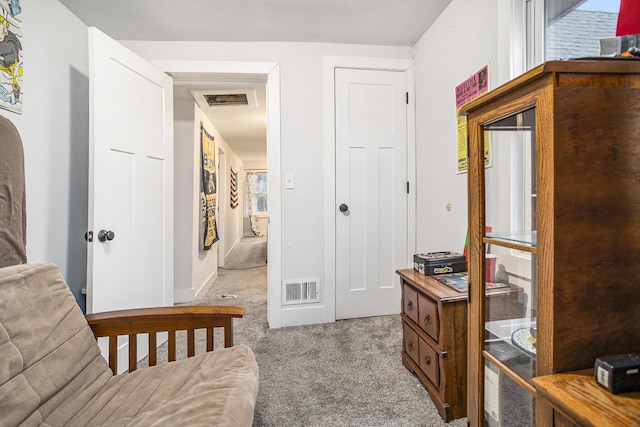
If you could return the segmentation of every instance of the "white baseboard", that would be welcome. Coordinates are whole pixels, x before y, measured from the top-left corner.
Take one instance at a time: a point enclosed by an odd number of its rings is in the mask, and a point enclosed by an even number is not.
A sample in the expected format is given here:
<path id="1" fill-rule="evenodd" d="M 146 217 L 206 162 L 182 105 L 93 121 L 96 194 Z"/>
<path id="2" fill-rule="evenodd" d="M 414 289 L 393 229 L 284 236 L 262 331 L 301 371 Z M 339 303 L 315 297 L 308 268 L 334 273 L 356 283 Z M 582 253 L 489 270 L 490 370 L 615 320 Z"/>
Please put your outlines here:
<path id="1" fill-rule="evenodd" d="M 189 288 L 191 289 L 186 289 L 174 290 L 174 303 L 184 303 L 193 302 L 194 298 L 194 293 L 193 288 Z"/>
<path id="2" fill-rule="evenodd" d="M 284 308 L 282 310 L 282 326 L 295 326 L 313 324 L 327 323 L 326 316 L 326 307 L 323 305 L 301 305 L 299 306 L 295 306 Z"/>
<path id="3" fill-rule="evenodd" d="M 231 246 L 227 252 L 226 250 L 225 257 L 226 258 L 235 247 L 236 246 L 237 246 L 240 241 L 239 237 Z"/>
<path id="4" fill-rule="evenodd" d="M 216 269 L 207 279 L 200 287 L 195 293 L 195 300 L 203 298 L 206 293 L 211 287 L 217 278 L 218 272 L 217 267 Z"/>
<path id="5" fill-rule="evenodd" d="M 217 278 L 218 273 L 217 268 L 197 290 L 195 288 L 174 290 L 174 303 L 189 303 L 202 298 L 211 287 Z"/>

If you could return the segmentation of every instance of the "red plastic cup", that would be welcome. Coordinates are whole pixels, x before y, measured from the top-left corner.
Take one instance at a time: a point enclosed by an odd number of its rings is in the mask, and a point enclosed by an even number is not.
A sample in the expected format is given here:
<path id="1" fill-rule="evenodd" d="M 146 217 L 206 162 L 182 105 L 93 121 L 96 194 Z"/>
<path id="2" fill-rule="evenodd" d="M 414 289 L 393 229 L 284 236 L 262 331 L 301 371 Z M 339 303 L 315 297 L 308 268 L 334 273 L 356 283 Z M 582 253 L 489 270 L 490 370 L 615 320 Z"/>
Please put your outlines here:
<path id="1" fill-rule="evenodd" d="M 496 263 L 497 259 L 497 255 L 493 254 L 485 254 L 485 282 L 495 282 Z"/>

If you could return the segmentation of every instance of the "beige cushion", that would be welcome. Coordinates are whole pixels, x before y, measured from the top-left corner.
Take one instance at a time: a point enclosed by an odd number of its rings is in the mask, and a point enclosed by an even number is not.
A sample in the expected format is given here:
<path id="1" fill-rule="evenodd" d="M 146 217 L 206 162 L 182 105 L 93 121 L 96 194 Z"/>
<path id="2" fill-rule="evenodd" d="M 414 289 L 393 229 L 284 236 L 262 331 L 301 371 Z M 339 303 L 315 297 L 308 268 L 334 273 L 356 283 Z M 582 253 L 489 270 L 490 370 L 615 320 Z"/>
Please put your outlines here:
<path id="1" fill-rule="evenodd" d="M 258 388 L 258 369 L 254 354 L 248 346 L 241 345 L 114 377 L 101 355 L 92 332 L 56 266 L 52 264 L 23 264 L 0 269 L 0 426 L 27 425 L 107 425 L 112 426 L 191 425 L 250 426 L 253 420 L 254 404 Z"/>
<path id="2" fill-rule="evenodd" d="M 7 119 L 0 115 L 0 267 L 18 264 L 26 263 L 26 206 L 23 149 L 21 139 L 14 125 Z"/>
<path id="3" fill-rule="evenodd" d="M 0 269 L 0 415 L 0 425 L 16 425 L 24 421 L 28 425 L 38 425 L 67 401 L 72 400 L 81 405 L 86 404 L 107 382 L 113 375 L 100 353 L 92 332 L 56 266 L 52 264 L 22 264 Z M 76 412 L 68 414 L 69 419 Z"/>
<path id="4" fill-rule="evenodd" d="M 253 352 L 245 344 L 218 350 L 184 360 L 165 364 L 113 377 L 101 391 L 70 420 L 70 425 L 147 426 L 157 425 L 162 426 L 252 426 L 255 399 L 258 389 L 258 371 Z M 64 420 L 51 417 L 45 423 L 54 427 Z"/>

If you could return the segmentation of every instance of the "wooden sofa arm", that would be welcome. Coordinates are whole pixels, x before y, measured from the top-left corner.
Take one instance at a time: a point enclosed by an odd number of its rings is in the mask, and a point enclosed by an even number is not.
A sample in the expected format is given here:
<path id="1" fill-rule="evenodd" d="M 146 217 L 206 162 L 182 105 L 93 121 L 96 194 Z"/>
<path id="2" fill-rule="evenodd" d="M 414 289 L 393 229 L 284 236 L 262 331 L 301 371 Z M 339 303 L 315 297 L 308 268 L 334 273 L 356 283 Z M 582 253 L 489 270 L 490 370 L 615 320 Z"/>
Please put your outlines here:
<path id="1" fill-rule="evenodd" d="M 214 351 L 214 328 L 224 327 L 224 347 L 231 347 L 233 343 L 232 319 L 243 317 L 245 310 L 243 306 L 174 306 L 165 307 L 133 309 L 91 314 L 86 315 L 86 319 L 96 338 L 109 337 L 109 364 L 113 372 L 117 374 L 117 337 L 123 335 L 129 335 L 129 371 L 135 371 L 137 367 L 137 334 L 149 334 L 149 367 L 157 364 L 157 332 L 168 332 L 168 361 L 176 361 L 176 330 L 187 330 L 187 357 L 195 356 L 195 329 L 206 329 L 206 351 Z"/>

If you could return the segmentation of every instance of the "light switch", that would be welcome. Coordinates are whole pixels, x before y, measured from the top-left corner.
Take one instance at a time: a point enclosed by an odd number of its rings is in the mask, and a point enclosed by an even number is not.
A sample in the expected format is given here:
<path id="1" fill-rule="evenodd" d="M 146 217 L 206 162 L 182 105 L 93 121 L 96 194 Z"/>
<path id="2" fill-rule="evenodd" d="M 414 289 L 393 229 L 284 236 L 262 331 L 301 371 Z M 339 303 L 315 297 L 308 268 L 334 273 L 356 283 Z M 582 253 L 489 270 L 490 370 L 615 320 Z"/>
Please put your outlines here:
<path id="1" fill-rule="evenodd" d="M 294 183 L 294 175 L 292 174 L 285 174 L 285 183 L 284 185 L 285 189 L 293 189 L 295 188 Z"/>

